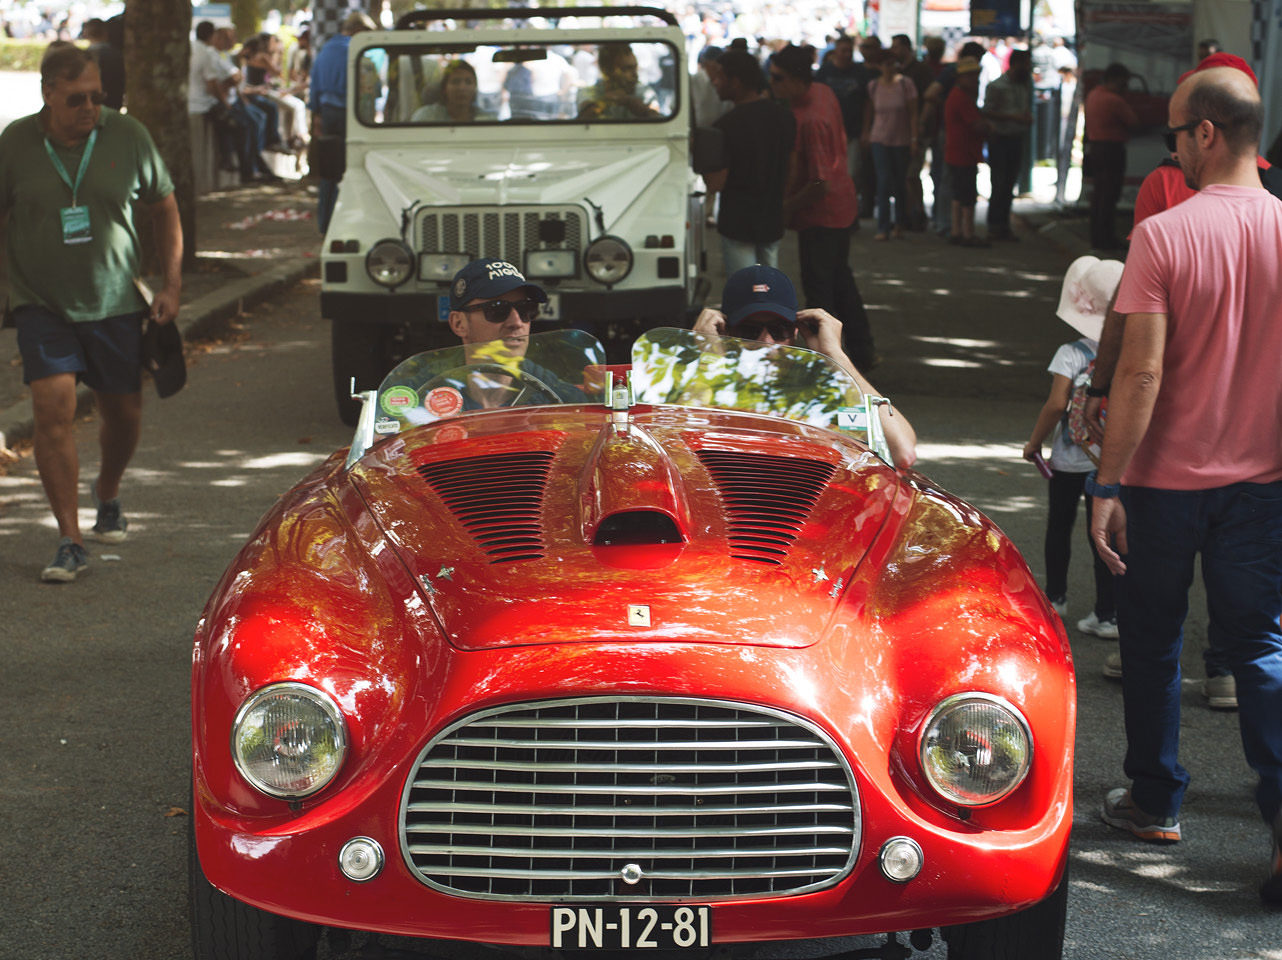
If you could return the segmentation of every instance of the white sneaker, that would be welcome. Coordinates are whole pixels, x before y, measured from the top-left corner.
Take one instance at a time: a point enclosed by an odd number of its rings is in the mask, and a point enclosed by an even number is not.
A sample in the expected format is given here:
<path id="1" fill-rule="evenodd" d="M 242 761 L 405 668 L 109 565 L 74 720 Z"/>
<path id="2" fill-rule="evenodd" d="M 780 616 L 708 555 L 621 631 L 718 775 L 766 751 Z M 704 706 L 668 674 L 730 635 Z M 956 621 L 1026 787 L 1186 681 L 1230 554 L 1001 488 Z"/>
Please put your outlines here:
<path id="1" fill-rule="evenodd" d="M 1067 613 L 1067 602 L 1066 597 L 1056 599 L 1050 597 L 1050 604 L 1057 614 L 1059 614 L 1062 619 Z"/>
<path id="2" fill-rule="evenodd" d="M 1210 708 L 1224 710 L 1238 710 L 1235 677 L 1230 674 L 1208 677 L 1203 683 L 1202 692 L 1207 701 Z"/>
<path id="3" fill-rule="evenodd" d="M 1082 633 L 1096 636 L 1102 639 L 1117 640 L 1119 635 L 1116 617 L 1102 621 L 1097 618 L 1093 610 L 1088 616 L 1078 621 L 1077 626 L 1078 631 Z"/>
<path id="4" fill-rule="evenodd" d="M 1120 652 L 1112 652 L 1106 659 L 1101 671 L 1104 677 L 1112 679 L 1122 679 L 1122 666 Z"/>

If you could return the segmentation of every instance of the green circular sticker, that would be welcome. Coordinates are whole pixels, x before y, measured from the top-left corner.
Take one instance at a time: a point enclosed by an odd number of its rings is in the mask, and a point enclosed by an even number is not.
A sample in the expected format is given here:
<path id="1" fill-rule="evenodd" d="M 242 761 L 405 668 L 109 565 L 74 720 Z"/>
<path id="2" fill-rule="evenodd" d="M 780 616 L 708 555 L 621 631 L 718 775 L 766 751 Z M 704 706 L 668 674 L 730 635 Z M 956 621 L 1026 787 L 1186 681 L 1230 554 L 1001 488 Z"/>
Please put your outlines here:
<path id="1" fill-rule="evenodd" d="M 418 405 L 418 397 L 416 391 L 406 386 L 393 386 L 382 393 L 380 400 L 381 407 L 388 414 L 395 417 L 405 418 L 408 410 Z"/>

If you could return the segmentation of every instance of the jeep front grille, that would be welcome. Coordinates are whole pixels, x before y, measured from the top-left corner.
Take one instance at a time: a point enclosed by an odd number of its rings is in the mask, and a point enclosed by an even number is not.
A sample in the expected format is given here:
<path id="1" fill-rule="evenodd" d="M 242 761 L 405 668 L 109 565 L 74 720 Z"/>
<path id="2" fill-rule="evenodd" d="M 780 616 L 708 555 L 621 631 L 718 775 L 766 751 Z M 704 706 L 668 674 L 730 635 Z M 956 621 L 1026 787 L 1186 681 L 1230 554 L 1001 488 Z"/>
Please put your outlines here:
<path id="1" fill-rule="evenodd" d="M 415 234 L 420 252 L 467 253 L 474 258 L 483 257 L 504 259 L 524 270 L 522 254 L 530 249 L 581 251 L 585 235 L 583 211 L 575 207 L 505 207 L 502 214 L 484 210 L 427 208 L 419 211 Z"/>
<path id="2" fill-rule="evenodd" d="M 632 697 L 575 699 L 511 705 L 479 712 L 451 726 L 430 743 L 419 758 L 401 801 L 401 839 L 407 863 L 426 884 L 446 892 L 476 898 L 518 900 L 718 900 L 795 895 L 835 885 L 852 868 L 860 841 L 859 803 L 851 771 L 830 738 L 805 721 L 767 708 L 721 701 Z M 642 879 L 630 885 L 621 879 L 625 868 Z"/>

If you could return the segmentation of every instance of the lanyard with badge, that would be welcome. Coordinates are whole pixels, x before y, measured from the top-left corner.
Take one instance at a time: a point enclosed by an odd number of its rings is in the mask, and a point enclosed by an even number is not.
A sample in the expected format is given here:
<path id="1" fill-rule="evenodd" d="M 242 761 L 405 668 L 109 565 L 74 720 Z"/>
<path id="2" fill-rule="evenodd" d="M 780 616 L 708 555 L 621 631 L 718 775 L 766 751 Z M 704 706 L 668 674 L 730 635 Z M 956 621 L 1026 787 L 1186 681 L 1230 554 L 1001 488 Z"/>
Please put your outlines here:
<path id="1" fill-rule="evenodd" d="M 47 137 L 44 142 L 47 151 L 59 176 L 72 192 L 72 205 L 59 210 L 64 244 L 82 244 L 92 241 L 88 207 L 77 203 L 79 187 L 83 180 L 96 140 L 97 127 L 91 131 L 85 147 L 74 184 Z"/>

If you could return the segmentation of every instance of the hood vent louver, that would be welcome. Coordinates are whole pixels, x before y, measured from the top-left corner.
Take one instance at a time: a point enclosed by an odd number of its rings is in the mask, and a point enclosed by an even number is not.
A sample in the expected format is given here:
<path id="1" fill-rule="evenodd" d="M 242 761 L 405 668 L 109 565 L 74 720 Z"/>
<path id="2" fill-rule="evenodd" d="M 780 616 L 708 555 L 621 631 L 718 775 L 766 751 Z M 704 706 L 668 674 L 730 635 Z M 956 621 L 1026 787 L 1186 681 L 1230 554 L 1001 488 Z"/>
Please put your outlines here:
<path id="1" fill-rule="evenodd" d="M 493 564 L 539 559 L 545 555 L 541 510 L 554 453 L 550 451 L 531 451 L 489 455 L 421 465 L 417 471 L 475 540 Z"/>
<path id="2" fill-rule="evenodd" d="M 697 456 L 713 477 L 726 509 L 731 557 L 771 564 L 782 563 L 826 485 L 835 473 L 835 465 L 819 460 L 741 452 L 702 450 Z"/>

